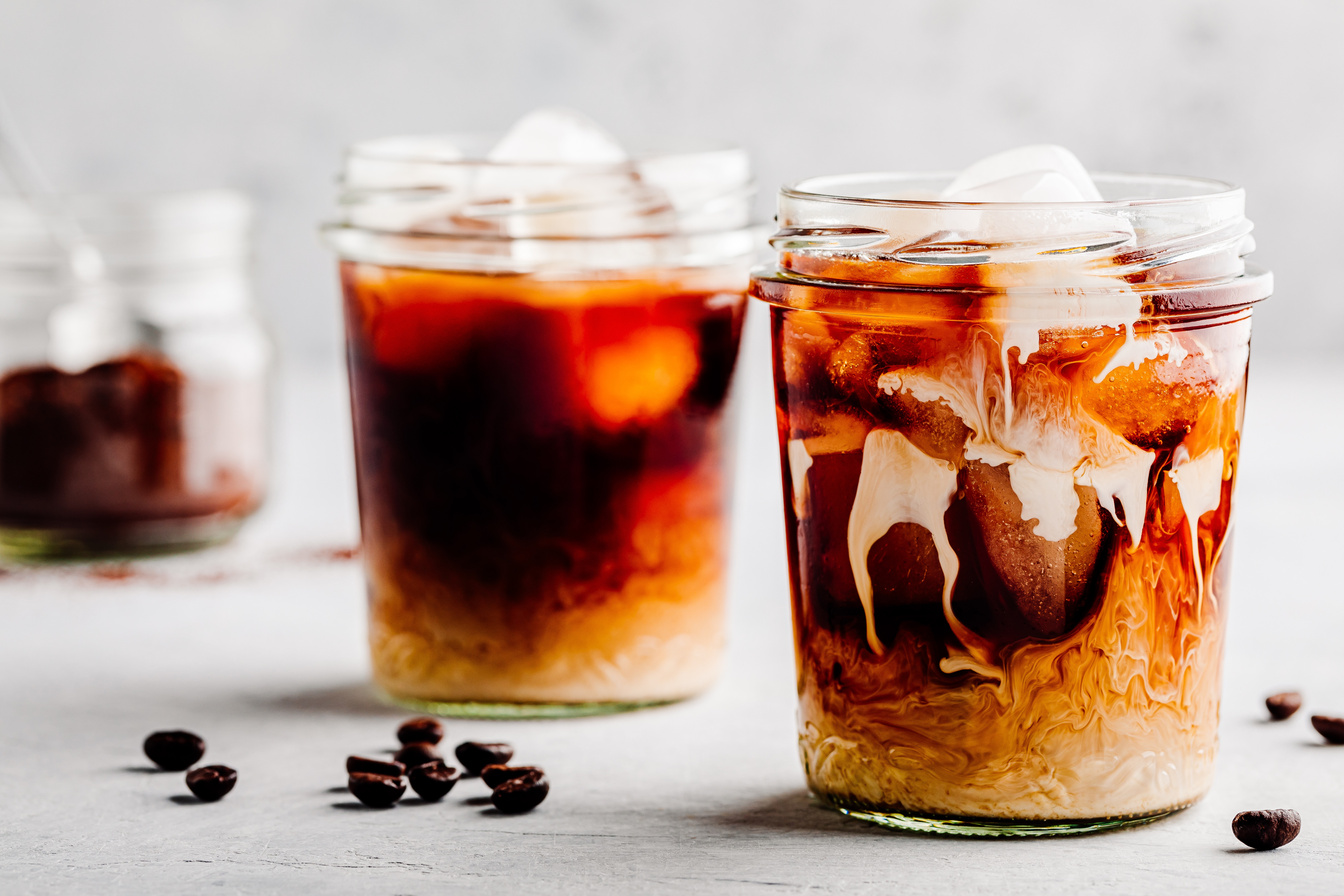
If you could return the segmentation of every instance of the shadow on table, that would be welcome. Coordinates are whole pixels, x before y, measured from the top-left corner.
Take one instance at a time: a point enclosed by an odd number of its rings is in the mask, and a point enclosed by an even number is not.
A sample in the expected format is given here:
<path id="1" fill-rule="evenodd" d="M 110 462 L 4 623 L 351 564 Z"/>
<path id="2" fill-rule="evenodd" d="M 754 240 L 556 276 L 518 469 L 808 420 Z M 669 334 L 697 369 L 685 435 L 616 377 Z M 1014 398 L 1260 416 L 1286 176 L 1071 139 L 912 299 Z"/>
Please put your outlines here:
<path id="1" fill-rule="evenodd" d="M 892 832 L 844 816 L 823 806 L 803 788 L 793 790 L 704 817 L 707 822 L 741 832 L 755 831 L 773 833 L 801 832 L 816 833 L 842 833 L 847 836 L 866 834 L 877 836 L 893 836 Z"/>
<path id="2" fill-rule="evenodd" d="M 826 807 L 806 790 L 801 788 L 712 815 L 702 816 L 703 821 L 741 833 L 761 832 L 778 835 L 787 833 L 830 834 L 851 838 L 866 836 L 876 838 L 912 838 L 961 845 L 961 849 L 971 842 L 986 844 L 1003 841 L 996 838 L 953 836 L 934 832 L 904 831 L 886 827 L 857 818 L 851 818 Z M 1103 830 L 1070 835 L 1069 840 L 1114 837 L 1116 832 Z M 1181 813 L 1172 816 L 1155 819 L 1144 826 L 1165 825 Z"/>
<path id="3" fill-rule="evenodd" d="M 382 701 L 372 684 L 362 683 L 307 690 L 289 694 L 260 696 L 253 701 L 259 708 L 291 713 L 336 714 L 391 717 L 407 715 L 407 711 L 390 706 Z"/>

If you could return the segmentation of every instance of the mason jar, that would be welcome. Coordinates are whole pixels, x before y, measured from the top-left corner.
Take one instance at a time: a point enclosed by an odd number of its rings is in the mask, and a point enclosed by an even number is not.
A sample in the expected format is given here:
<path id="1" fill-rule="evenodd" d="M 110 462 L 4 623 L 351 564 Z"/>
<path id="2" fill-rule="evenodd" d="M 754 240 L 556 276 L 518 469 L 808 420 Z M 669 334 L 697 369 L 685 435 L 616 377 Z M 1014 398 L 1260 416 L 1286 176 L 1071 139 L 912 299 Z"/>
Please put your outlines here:
<path id="1" fill-rule="evenodd" d="M 377 140 L 356 145 L 346 158 L 340 221 L 324 231 L 340 256 L 374 678 L 400 703 L 446 715 L 555 716 L 608 712 L 694 696 L 715 680 L 723 647 L 730 448 L 729 400 L 756 231 L 749 226 L 750 172 L 744 152 L 728 149 L 591 164 L 496 162 L 471 139 L 419 137 Z"/>
<path id="2" fill-rule="evenodd" d="M 797 657 L 800 752 L 811 791 L 840 811 L 893 827 L 955 834 L 1024 835 L 1082 832 L 1150 820 L 1195 802 L 1208 790 L 1214 771 L 1233 514 L 1253 305 L 1271 293 L 1271 276 L 1242 262 L 1251 245 L 1241 189 L 1191 177 L 1097 176 L 1097 202 L 966 202 L 939 198 L 951 177 L 895 174 L 812 178 L 780 194 L 777 265 L 754 276 L 752 293 L 770 306 Z"/>
<path id="3" fill-rule="evenodd" d="M 143 196 L 90 196 L 71 199 L 66 209 L 104 260 L 103 273 L 91 284 L 72 281 L 67 257 L 44 222 L 16 198 L 0 202 L 0 553 L 29 559 L 135 555 L 200 547 L 228 539 L 260 504 L 266 489 L 268 453 L 268 380 L 272 346 L 255 313 L 250 275 L 250 204 L 245 197 L 227 190 Z"/>

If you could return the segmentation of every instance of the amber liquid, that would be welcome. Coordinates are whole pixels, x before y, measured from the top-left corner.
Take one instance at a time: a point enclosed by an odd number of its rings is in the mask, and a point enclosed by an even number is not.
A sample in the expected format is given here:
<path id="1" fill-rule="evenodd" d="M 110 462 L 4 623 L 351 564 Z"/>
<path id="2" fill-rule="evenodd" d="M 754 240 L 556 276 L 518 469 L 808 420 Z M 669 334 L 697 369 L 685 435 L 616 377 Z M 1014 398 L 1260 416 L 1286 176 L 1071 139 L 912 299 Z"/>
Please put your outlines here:
<path id="1" fill-rule="evenodd" d="M 370 596 L 370 635 L 376 680 L 394 696 L 434 702 L 565 703 L 642 702 L 683 698 L 706 687 L 715 675 L 722 638 L 726 482 L 725 408 L 738 346 L 744 295 L 680 280 L 543 282 L 534 278 L 399 270 L 346 262 L 343 269 L 361 513 Z"/>
<path id="2" fill-rule="evenodd" d="M 885 313 L 799 310 L 868 303 L 861 291 L 758 280 L 754 288 L 771 301 L 775 372 L 799 681 L 801 747 L 811 789 L 837 806 L 880 813 L 1038 821 L 1139 816 L 1165 812 L 1196 800 L 1208 788 L 1216 742 L 1232 494 L 1237 466 L 1249 337 L 1248 310 L 1202 320 L 1142 320 L 1135 336 L 1157 339 L 1163 354 L 1109 368 L 1127 338 L 1123 327 L 1044 328 L 1036 351 L 1003 350 L 1009 339 L 986 299 L 968 299 L 944 316 L 925 316 L 893 291 Z"/>

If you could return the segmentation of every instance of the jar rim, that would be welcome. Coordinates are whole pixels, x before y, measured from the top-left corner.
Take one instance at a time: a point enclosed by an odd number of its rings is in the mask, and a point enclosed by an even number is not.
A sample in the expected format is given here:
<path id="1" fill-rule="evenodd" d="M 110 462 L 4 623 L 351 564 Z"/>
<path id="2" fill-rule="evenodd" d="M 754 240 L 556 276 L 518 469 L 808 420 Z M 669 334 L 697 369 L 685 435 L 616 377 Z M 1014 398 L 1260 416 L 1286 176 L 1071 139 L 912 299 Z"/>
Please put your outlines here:
<path id="1" fill-rule="evenodd" d="M 742 147 L 724 143 L 669 150 L 601 163 L 494 161 L 488 158 L 491 136 L 411 135 L 375 138 L 349 146 L 341 175 L 338 219 L 323 227 L 323 236 L 342 257 L 416 264 L 477 265 L 493 270 L 511 266 L 531 270 L 573 266 L 624 267 L 633 263 L 671 263 L 685 256 L 705 263 L 739 258 L 748 253 L 740 243 L 744 235 L 758 233 L 750 209 L 755 186 L 749 153 Z M 710 249 L 716 239 L 723 245 L 720 251 Z"/>
<path id="2" fill-rule="evenodd" d="M 1038 201 L 974 201 L 921 198 L 866 196 L 837 189 L 848 184 L 886 184 L 892 187 L 950 183 L 959 173 L 944 171 L 920 172 L 901 172 L 897 171 L 813 176 L 786 184 L 780 190 L 781 198 L 867 207 L 940 210 L 960 209 L 1021 211 L 1039 209 L 1066 210 L 1110 210 L 1128 208 L 1148 208 L 1217 201 L 1244 195 L 1244 189 L 1238 185 L 1215 179 L 1184 175 L 1089 172 L 1099 189 L 1142 186 L 1154 189 L 1168 189 L 1173 195 L 1149 196 L 1133 196 L 1095 201 L 1046 202 Z"/>
<path id="3" fill-rule="evenodd" d="M 1102 201 L 953 201 L 940 196 L 956 174 L 879 173 L 827 176 L 802 180 L 782 189 L 779 199 L 779 229 L 771 240 L 781 274 L 818 283 L 875 285 L 898 290 L 931 290 L 964 295 L 980 290 L 1059 296 L 1055 303 L 1066 304 L 1081 296 L 1127 293 L 1161 296 L 1167 306 L 1183 308 L 1193 302 L 1205 308 L 1259 301 L 1273 288 L 1270 275 L 1247 273 L 1245 258 L 1253 249 L 1252 224 L 1245 216 L 1245 190 L 1222 181 L 1174 175 L 1093 174 Z"/>
<path id="4" fill-rule="evenodd" d="M 319 228 L 322 238 L 341 260 L 387 267 L 488 274 L 517 274 L 565 277 L 658 269 L 704 269 L 727 266 L 748 268 L 765 242 L 766 228 L 756 223 L 716 231 L 628 236 L 547 236 L 520 238 L 494 234 L 450 234 L 426 232 L 383 230 L 330 221 Z"/>

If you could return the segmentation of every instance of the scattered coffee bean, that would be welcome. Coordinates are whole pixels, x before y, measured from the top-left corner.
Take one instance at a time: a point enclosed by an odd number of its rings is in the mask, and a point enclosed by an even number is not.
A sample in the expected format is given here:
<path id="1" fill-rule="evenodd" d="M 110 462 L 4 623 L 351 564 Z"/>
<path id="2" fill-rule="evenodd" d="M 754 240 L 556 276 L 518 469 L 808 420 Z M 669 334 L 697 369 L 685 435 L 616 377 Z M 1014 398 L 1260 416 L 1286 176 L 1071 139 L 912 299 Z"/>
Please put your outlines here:
<path id="1" fill-rule="evenodd" d="M 1284 692 L 1267 697 L 1265 702 L 1271 719 L 1278 721 L 1284 720 L 1290 717 L 1302 707 L 1302 695 L 1297 692 Z"/>
<path id="2" fill-rule="evenodd" d="M 181 771 L 190 767 L 202 758 L 206 748 L 205 742 L 198 736 L 190 732 L 179 730 L 154 732 L 144 740 L 143 749 L 147 757 L 162 769 L 173 771 Z"/>
<path id="3" fill-rule="evenodd" d="M 505 764 L 512 758 L 514 751 L 511 745 L 504 743 L 492 743 L 464 742 L 456 747 L 455 752 L 456 756 L 468 775 L 478 775 L 485 766 L 493 764 Z"/>
<path id="4" fill-rule="evenodd" d="M 382 808 L 391 806 L 401 798 L 407 786 L 401 777 L 362 772 L 355 772 L 349 775 L 348 787 L 351 793 L 361 802 L 370 807 Z"/>
<path id="5" fill-rule="evenodd" d="M 440 800 L 450 791 L 461 776 L 456 768 L 446 766 L 440 758 L 411 768 L 408 774 L 410 785 L 421 798 L 431 802 Z"/>
<path id="6" fill-rule="evenodd" d="M 408 769 L 426 763 L 441 759 L 440 754 L 430 745 L 426 743 L 412 743 L 404 746 L 394 754 L 394 760 L 402 764 Z"/>
<path id="7" fill-rule="evenodd" d="M 348 773 L 365 773 L 384 776 L 399 777 L 405 774 L 406 770 L 404 764 L 398 761 L 387 761 L 352 755 L 347 758 L 346 768 Z"/>
<path id="8" fill-rule="evenodd" d="M 493 790 L 505 781 L 520 777 L 534 771 L 542 772 L 542 768 L 530 766 L 512 766 L 500 764 L 493 764 L 485 767 L 481 770 L 480 775 L 485 784 Z"/>
<path id="9" fill-rule="evenodd" d="M 1335 744 L 1344 744 L 1344 718 L 1332 717 L 1320 715 L 1313 715 L 1310 720 L 1314 728 L 1329 742 Z"/>
<path id="10" fill-rule="evenodd" d="M 444 736 L 444 728 L 440 720 L 430 717 L 419 717 L 408 720 L 400 726 L 397 732 L 398 740 L 403 744 L 421 743 L 438 744 Z"/>
<path id="11" fill-rule="evenodd" d="M 534 769 L 522 776 L 501 782 L 492 792 L 491 801 L 500 812 L 514 814 L 530 811 L 542 802 L 549 793 L 549 783 L 542 771 Z"/>
<path id="12" fill-rule="evenodd" d="M 232 768 L 222 765 L 213 765 L 193 769 L 186 774 L 186 783 L 194 795 L 203 802 L 213 802 L 219 800 L 233 789 L 237 780 L 237 772 Z"/>
<path id="13" fill-rule="evenodd" d="M 1298 836 L 1301 826 L 1301 819 L 1299 813 L 1290 809 L 1262 810 L 1241 812 L 1234 817 L 1232 827 L 1234 834 L 1242 843 L 1255 850 L 1266 850 L 1275 849 L 1289 843 Z"/>

